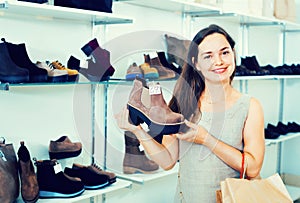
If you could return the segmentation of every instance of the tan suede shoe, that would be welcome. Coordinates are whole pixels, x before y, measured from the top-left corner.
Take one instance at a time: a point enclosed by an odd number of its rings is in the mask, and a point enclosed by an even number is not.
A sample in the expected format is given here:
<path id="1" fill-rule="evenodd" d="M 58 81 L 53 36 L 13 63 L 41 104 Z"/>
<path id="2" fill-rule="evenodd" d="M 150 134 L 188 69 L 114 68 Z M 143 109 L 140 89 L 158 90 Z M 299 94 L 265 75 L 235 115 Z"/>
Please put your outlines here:
<path id="1" fill-rule="evenodd" d="M 82 144 L 79 142 L 71 142 L 71 141 L 67 136 L 63 136 L 58 139 L 59 140 L 53 141 L 51 139 L 49 146 L 49 153 L 50 159 L 60 159 L 74 157 L 78 156 L 81 153 L 82 149 Z"/>

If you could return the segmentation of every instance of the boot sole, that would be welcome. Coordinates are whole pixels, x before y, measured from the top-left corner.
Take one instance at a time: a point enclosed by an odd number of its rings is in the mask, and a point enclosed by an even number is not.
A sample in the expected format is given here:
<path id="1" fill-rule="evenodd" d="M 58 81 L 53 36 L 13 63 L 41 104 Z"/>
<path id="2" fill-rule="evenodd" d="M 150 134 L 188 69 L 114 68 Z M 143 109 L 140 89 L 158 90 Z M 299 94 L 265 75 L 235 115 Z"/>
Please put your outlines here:
<path id="1" fill-rule="evenodd" d="M 126 166 L 123 166 L 123 173 L 126 174 L 135 174 L 137 173 L 150 174 L 155 172 L 159 169 L 157 169 L 150 171 L 146 171 L 138 168 Z"/>
<path id="2" fill-rule="evenodd" d="M 34 199 L 30 200 L 23 199 L 25 198 L 22 196 L 23 201 L 26 203 L 34 203 L 38 201 L 39 197 L 39 195 L 37 195 Z"/>
<path id="3" fill-rule="evenodd" d="M 71 194 L 65 194 L 57 192 L 46 191 L 40 190 L 39 195 L 40 199 L 55 198 L 70 198 L 78 196 L 82 194 L 85 190 L 86 189 L 83 189 L 79 191 Z"/>
<path id="4" fill-rule="evenodd" d="M 129 104 L 127 104 L 127 107 L 129 111 L 129 116 L 131 120 L 131 121 L 134 125 L 138 125 L 145 122 L 148 126 L 150 131 L 154 133 L 155 134 L 171 134 L 178 133 L 180 128 L 183 127 L 184 123 L 184 120 L 183 122 L 173 123 L 159 123 L 152 120 L 146 115 L 138 109 L 133 106 Z"/>
<path id="5" fill-rule="evenodd" d="M 80 155 L 80 154 L 82 150 L 77 150 L 79 151 L 69 152 L 49 152 L 49 155 L 50 159 L 61 159 L 75 157 L 79 155 Z"/>
<path id="6" fill-rule="evenodd" d="M 28 82 L 29 81 L 29 77 L 28 75 L 26 76 L 27 75 L 21 76 L 14 76 L 0 75 L 0 80 L 1 82 L 16 83 Z"/>

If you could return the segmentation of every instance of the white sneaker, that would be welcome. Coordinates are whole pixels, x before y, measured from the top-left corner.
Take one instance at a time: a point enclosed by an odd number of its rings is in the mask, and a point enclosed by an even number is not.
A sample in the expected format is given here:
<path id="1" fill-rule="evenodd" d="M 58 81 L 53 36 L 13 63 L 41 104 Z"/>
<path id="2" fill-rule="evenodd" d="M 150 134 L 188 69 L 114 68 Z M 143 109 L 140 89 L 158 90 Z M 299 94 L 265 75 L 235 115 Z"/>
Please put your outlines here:
<path id="1" fill-rule="evenodd" d="M 36 64 L 37 67 L 42 68 L 46 70 L 47 70 L 48 74 L 48 82 L 67 82 L 68 80 L 68 74 L 67 70 L 62 70 L 56 69 L 50 65 L 52 64 L 50 63 L 37 61 Z"/>

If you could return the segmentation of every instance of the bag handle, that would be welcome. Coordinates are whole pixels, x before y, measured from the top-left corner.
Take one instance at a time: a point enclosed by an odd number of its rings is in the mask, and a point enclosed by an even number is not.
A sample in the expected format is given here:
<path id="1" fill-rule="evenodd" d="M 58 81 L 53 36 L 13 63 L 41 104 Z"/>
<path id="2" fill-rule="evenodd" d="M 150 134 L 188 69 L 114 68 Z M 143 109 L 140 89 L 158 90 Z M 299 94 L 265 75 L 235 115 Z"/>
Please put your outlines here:
<path id="1" fill-rule="evenodd" d="M 245 177 L 247 165 L 247 161 L 245 159 L 245 153 L 242 153 L 242 166 L 240 172 L 240 179 L 244 179 Z"/>

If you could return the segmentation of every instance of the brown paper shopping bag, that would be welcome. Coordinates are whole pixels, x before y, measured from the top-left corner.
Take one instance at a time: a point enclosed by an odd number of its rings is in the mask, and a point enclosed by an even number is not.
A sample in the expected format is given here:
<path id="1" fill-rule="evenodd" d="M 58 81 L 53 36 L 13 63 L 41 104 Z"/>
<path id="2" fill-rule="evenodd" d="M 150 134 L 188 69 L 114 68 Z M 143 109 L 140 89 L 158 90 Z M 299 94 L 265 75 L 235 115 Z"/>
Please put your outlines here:
<path id="1" fill-rule="evenodd" d="M 280 176 L 277 173 L 265 179 L 256 179 L 252 180 L 244 179 L 244 175 L 241 175 L 242 178 L 238 179 L 239 178 L 228 178 L 221 182 L 221 190 L 217 192 L 216 196 L 217 200 L 217 203 L 278 203 L 291 203 L 293 202 Z M 246 160 L 245 163 L 245 167 L 242 167 L 241 174 L 245 174 L 247 166 Z M 244 154 L 243 159 L 244 161 Z"/>

